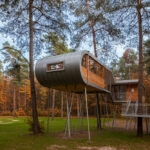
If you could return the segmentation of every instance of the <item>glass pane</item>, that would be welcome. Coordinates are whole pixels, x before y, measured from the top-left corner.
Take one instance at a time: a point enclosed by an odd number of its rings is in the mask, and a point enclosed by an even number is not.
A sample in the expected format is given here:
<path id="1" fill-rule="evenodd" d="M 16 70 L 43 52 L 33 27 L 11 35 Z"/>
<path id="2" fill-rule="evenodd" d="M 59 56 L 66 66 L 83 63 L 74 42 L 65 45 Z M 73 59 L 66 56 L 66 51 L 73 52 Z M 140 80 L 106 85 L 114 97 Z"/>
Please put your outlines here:
<path id="1" fill-rule="evenodd" d="M 121 87 L 120 85 L 120 100 L 126 100 L 126 86 L 122 85 Z"/>
<path id="2" fill-rule="evenodd" d="M 82 59 L 82 66 L 86 67 L 86 55 L 84 55 Z"/>
<path id="3" fill-rule="evenodd" d="M 119 92 L 119 86 L 116 86 L 114 87 L 115 91 L 115 100 L 119 100 L 120 99 Z"/>
<path id="4" fill-rule="evenodd" d="M 101 78 L 103 74 L 103 68 L 104 67 L 100 66 L 100 74 Z"/>
<path id="5" fill-rule="evenodd" d="M 61 70 L 65 67 L 64 66 L 63 62 L 59 62 L 61 63 L 51 64 L 47 64 L 47 71 L 50 71 Z"/>
<path id="6" fill-rule="evenodd" d="M 56 67 L 55 65 L 51 65 L 51 68 L 49 69 L 53 70 L 57 68 Z"/>

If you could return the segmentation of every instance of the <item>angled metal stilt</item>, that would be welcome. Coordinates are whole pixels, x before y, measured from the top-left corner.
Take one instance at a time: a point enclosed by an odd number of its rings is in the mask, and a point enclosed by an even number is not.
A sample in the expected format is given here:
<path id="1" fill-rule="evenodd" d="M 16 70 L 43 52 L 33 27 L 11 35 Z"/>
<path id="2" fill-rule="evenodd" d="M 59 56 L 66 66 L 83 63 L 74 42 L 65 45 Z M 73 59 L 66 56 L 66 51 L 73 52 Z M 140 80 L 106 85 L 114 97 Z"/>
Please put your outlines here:
<path id="1" fill-rule="evenodd" d="M 89 142 L 91 139 L 90 133 L 89 120 L 88 111 L 88 107 L 87 94 L 87 90 L 85 86 L 85 96 L 86 104 L 87 118 L 88 132 L 88 138 Z"/>
<path id="2" fill-rule="evenodd" d="M 70 130 L 70 121 L 69 108 L 68 97 L 68 93 L 66 91 L 66 98 L 67 112 L 67 117 L 68 131 L 68 137 L 70 138 L 71 137 Z"/>

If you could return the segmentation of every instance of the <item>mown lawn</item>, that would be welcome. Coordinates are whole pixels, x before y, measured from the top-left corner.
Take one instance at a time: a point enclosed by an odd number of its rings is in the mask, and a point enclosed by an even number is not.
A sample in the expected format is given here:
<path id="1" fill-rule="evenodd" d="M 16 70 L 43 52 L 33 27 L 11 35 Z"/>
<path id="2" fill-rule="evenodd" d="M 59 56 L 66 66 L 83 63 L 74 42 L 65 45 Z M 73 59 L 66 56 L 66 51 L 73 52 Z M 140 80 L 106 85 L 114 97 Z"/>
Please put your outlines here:
<path id="1" fill-rule="evenodd" d="M 91 143 L 90 141 L 89 143 L 85 131 L 83 135 L 84 136 L 78 135 L 80 137 L 73 137 L 69 139 L 64 137 L 65 117 L 64 119 L 58 118 L 54 118 L 56 119 L 52 122 L 50 119 L 50 133 L 48 134 L 32 135 L 29 131 L 29 126 L 26 122 L 27 118 L 20 118 L 4 117 L 0 117 L 0 150 L 51 150 L 52 146 L 52 145 L 56 145 L 63 146 L 57 149 L 61 150 L 59 149 L 65 149 L 69 150 L 74 149 L 79 149 L 79 147 L 86 146 L 95 146 L 100 147 L 105 146 L 109 146 L 113 147 L 117 149 L 126 150 L 150 150 L 150 134 L 149 136 L 145 135 L 141 138 L 136 138 L 136 133 L 132 132 L 118 131 L 120 130 L 104 128 L 100 133 L 96 129 L 96 119 L 91 117 L 90 122 L 90 127 L 92 131 Z M 47 119 L 43 117 L 44 118 L 40 118 L 40 121 L 42 121 L 46 129 L 46 121 Z M 72 125 L 74 129 L 76 124 L 77 119 L 72 119 Z M 86 130 L 86 117 L 84 120 L 83 126 L 84 130 Z"/>

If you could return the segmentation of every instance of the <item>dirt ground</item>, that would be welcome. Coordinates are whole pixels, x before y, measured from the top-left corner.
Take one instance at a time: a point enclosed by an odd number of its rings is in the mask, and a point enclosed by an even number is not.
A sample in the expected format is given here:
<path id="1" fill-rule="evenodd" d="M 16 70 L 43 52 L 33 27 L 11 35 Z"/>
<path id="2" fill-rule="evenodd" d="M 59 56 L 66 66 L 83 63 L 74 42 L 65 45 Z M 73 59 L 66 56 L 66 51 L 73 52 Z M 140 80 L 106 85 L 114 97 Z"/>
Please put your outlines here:
<path id="1" fill-rule="evenodd" d="M 80 146 L 75 149 L 82 150 L 118 150 L 114 147 L 106 146 L 102 147 L 92 146 L 93 147 L 89 146 Z M 68 148 L 64 145 L 52 145 L 49 147 L 47 147 L 47 150 L 64 150 L 62 149 L 66 150 Z"/>
<path id="2" fill-rule="evenodd" d="M 109 122 L 105 123 L 105 126 L 110 127 L 118 128 L 126 130 L 130 130 L 135 131 L 137 130 L 137 122 L 135 118 L 128 118 L 130 119 L 125 120 L 127 119 L 116 119 L 114 122 L 114 126 L 112 126 L 112 122 Z M 143 129 L 145 133 L 149 133 L 150 135 L 150 119 L 148 119 L 148 123 L 146 125 L 146 121 L 147 120 L 143 119 Z"/>

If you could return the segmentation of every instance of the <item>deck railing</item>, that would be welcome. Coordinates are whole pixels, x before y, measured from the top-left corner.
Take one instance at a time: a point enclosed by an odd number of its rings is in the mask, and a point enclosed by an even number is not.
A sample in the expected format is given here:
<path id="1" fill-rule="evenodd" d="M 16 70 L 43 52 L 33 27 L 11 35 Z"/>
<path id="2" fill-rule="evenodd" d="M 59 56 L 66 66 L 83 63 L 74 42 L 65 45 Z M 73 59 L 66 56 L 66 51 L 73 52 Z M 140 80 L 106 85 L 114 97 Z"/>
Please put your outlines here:
<path id="1" fill-rule="evenodd" d="M 150 119 L 150 104 L 142 104 L 134 103 L 130 103 L 130 105 L 127 104 L 129 103 L 124 103 L 123 105 L 122 103 L 122 108 L 121 115 L 123 116 L 138 117 L 149 117 Z"/>

